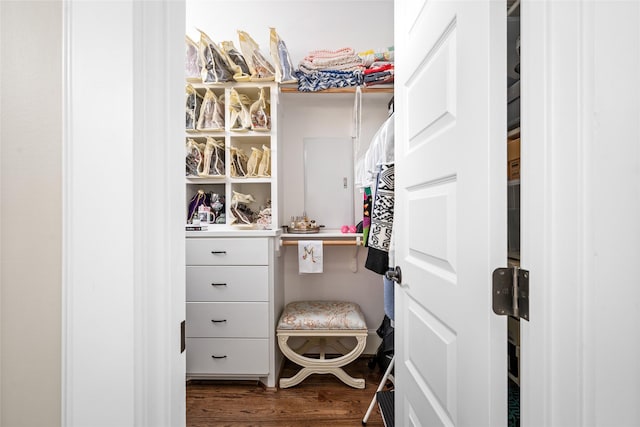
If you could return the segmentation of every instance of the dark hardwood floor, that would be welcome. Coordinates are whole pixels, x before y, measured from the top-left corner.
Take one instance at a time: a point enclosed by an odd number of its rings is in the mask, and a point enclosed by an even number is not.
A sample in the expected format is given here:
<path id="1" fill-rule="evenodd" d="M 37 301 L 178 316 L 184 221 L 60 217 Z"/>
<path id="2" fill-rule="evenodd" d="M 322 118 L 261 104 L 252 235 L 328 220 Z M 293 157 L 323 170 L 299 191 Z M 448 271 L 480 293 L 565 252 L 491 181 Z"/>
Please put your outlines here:
<path id="1" fill-rule="evenodd" d="M 367 365 L 370 357 L 358 359 L 345 369 L 352 376 L 366 378 L 366 389 L 354 389 L 344 384 L 332 375 L 312 375 L 300 384 L 288 389 L 269 390 L 255 382 L 211 381 L 190 381 L 187 385 L 186 415 L 187 427 L 224 426 L 236 427 L 241 426 L 303 427 L 324 426 L 340 427 L 345 426 L 360 426 L 363 418 L 382 376 L 377 367 L 372 372 Z M 377 405 L 368 420 L 367 426 L 376 427 L 384 426 Z M 289 377 L 298 370 L 297 366 L 288 361 L 283 368 L 282 377 Z"/>

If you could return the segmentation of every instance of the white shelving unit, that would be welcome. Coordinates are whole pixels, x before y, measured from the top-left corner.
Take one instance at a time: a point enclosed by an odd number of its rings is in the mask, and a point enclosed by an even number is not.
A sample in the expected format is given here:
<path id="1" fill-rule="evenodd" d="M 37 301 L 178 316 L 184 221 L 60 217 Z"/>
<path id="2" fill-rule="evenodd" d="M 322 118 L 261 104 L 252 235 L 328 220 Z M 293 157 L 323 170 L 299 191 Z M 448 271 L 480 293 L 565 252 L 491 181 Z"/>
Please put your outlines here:
<path id="1" fill-rule="evenodd" d="M 188 139 L 192 139 L 199 143 L 206 143 L 207 137 L 212 137 L 217 140 L 224 141 L 225 165 L 225 174 L 220 176 L 186 176 L 186 189 L 185 218 L 187 218 L 189 201 L 199 190 L 225 195 L 225 212 L 226 220 L 224 224 L 209 224 L 207 229 L 222 229 L 231 227 L 232 216 L 230 208 L 234 191 L 244 194 L 251 194 L 256 200 L 248 205 L 250 209 L 256 213 L 270 201 L 272 212 L 270 229 L 275 230 L 279 229 L 279 207 L 277 179 L 279 171 L 278 130 L 278 84 L 273 82 L 260 82 L 209 84 L 187 82 L 197 91 L 201 101 L 207 89 L 212 90 L 218 98 L 223 98 L 225 102 L 225 129 L 220 131 L 200 130 L 185 130 L 185 145 Z M 245 95 L 253 101 L 258 100 L 260 90 L 264 89 L 270 112 L 270 129 L 266 131 L 259 131 L 249 130 L 237 131 L 231 130 L 231 120 L 228 102 L 230 98 L 231 89 L 235 89 L 240 95 Z M 262 150 L 263 146 L 269 147 L 271 155 L 271 170 L 270 177 L 232 177 L 231 172 L 231 147 L 240 148 L 250 157 L 252 147 Z"/>
<path id="2" fill-rule="evenodd" d="M 224 174 L 219 176 L 186 176 L 185 220 L 188 216 L 189 202 L 200 190 L 225 196 L 225 221 L 221 224 L 207 224 L 206 231 L 186 231 L 186 323 L 187 379 L 259 379 L 268 387 L 275 387 L 282 360 L 275 341 L 275 324 L 283 305 L 282 261 L 276 239 L 280 232 L 279 227 L 280 207 L 278 185 L 279 166 L 278 133 L 278 85 L 273 82 L 260 82 L 209 84 L 188 82 L 199 95 L 200 101 L 208 89 L 224 100 L 225 127 L 221 130 L 185 130 L 185 145 L 190 138 L 201 144 L 211 137 L 224 143 Z M 232 130 L 229 102 L 232 89 L 254 101 L 258 100 L 260 91 L 264 91 L 270 114 L 270 130 Z M 231 149 L 239 148 L 250 156 L 252 147 L 262 150 L 264 146 L 270 149 L 270 176 L 235 177 L 231 173 Z M 234 191 L 251 196 L 256 200 L 246 205 L 257 214 L 270 200 L 272 213 L 270 227 L 232 225 L 231 205 Z"/>

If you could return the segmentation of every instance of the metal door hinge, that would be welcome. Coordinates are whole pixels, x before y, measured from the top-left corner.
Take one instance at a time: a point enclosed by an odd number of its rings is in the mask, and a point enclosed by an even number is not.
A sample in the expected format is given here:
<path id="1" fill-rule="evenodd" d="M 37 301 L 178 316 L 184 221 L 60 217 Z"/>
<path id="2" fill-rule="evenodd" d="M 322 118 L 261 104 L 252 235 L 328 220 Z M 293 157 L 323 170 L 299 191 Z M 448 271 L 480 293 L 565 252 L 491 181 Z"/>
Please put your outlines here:
<path id="1" fill-rule="evenodd" d="M 499 268 L 493 271 L 493 277 L 492 285 L 493 295 L 493 311 L 498 315 L 506 315 L 524 319 L 529 321 L 529 271 L 515 267 L 508 268 Z"/>

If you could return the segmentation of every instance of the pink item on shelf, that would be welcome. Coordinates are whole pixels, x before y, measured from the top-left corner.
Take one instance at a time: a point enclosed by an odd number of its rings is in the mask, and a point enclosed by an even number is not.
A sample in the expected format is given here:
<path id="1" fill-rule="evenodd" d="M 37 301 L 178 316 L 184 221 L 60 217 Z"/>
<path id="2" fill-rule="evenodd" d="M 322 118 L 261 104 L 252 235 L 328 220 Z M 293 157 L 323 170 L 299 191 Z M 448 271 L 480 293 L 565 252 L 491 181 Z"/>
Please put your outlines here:
<path id="1" fill-rule="evenodd" d="M 348 233 L 349 231 L 349 227 L 347 225 L 343 225 L 341 228 L 341 232 L 344 233 Z"/>
<path id="2" fill-rule="evenodd" d="M 307 60 L 312 61 L 318 58 L 336 58 L 355 55 L 355 50 L 349 47 L 345 47 L 340 49 L 334 50 L 327 50 L 325 49 L 312 51 L 303 59 Z"/>
<path id="3" fill-rule="evenodd" d="M 354 225 L 350 225 L 348 228 L 348 232 L 351 233 L 355 233 L 356 231 L 356 226 Z"/>

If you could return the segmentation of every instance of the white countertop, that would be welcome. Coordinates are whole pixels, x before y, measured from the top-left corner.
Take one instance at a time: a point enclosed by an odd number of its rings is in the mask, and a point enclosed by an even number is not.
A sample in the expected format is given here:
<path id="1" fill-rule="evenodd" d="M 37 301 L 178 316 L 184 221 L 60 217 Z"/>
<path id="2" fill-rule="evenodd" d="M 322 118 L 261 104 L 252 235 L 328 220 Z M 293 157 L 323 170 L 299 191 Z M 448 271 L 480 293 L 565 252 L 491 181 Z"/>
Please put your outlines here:
<path id="1" fill-rule="evenodd" d="M 283 234 L 281 229 L 270 230 L 248 229 L 226 225 L 209 224 L 207 230 L 193 231 L 185 231 L 185 236 L 188 237 L 260 237 L 274 237 Z"/>
<path id="2" fill-rule="evenodd" d="M 347 239 L 353 239 L 362 238 L 362 233 L 343 233 L 338 229 L 322 229 L 317 233 L 284 233 L 282 229 L 269 230 L 249 229 L 227 225 L 223 225 L 209 224 L 207 230 L 193 231 L 185 231 L 185 237 L 275 237 L 279 236 L 283 239 L 292 240 L 331 239 L 338 239 L 342 238 Z"/>

